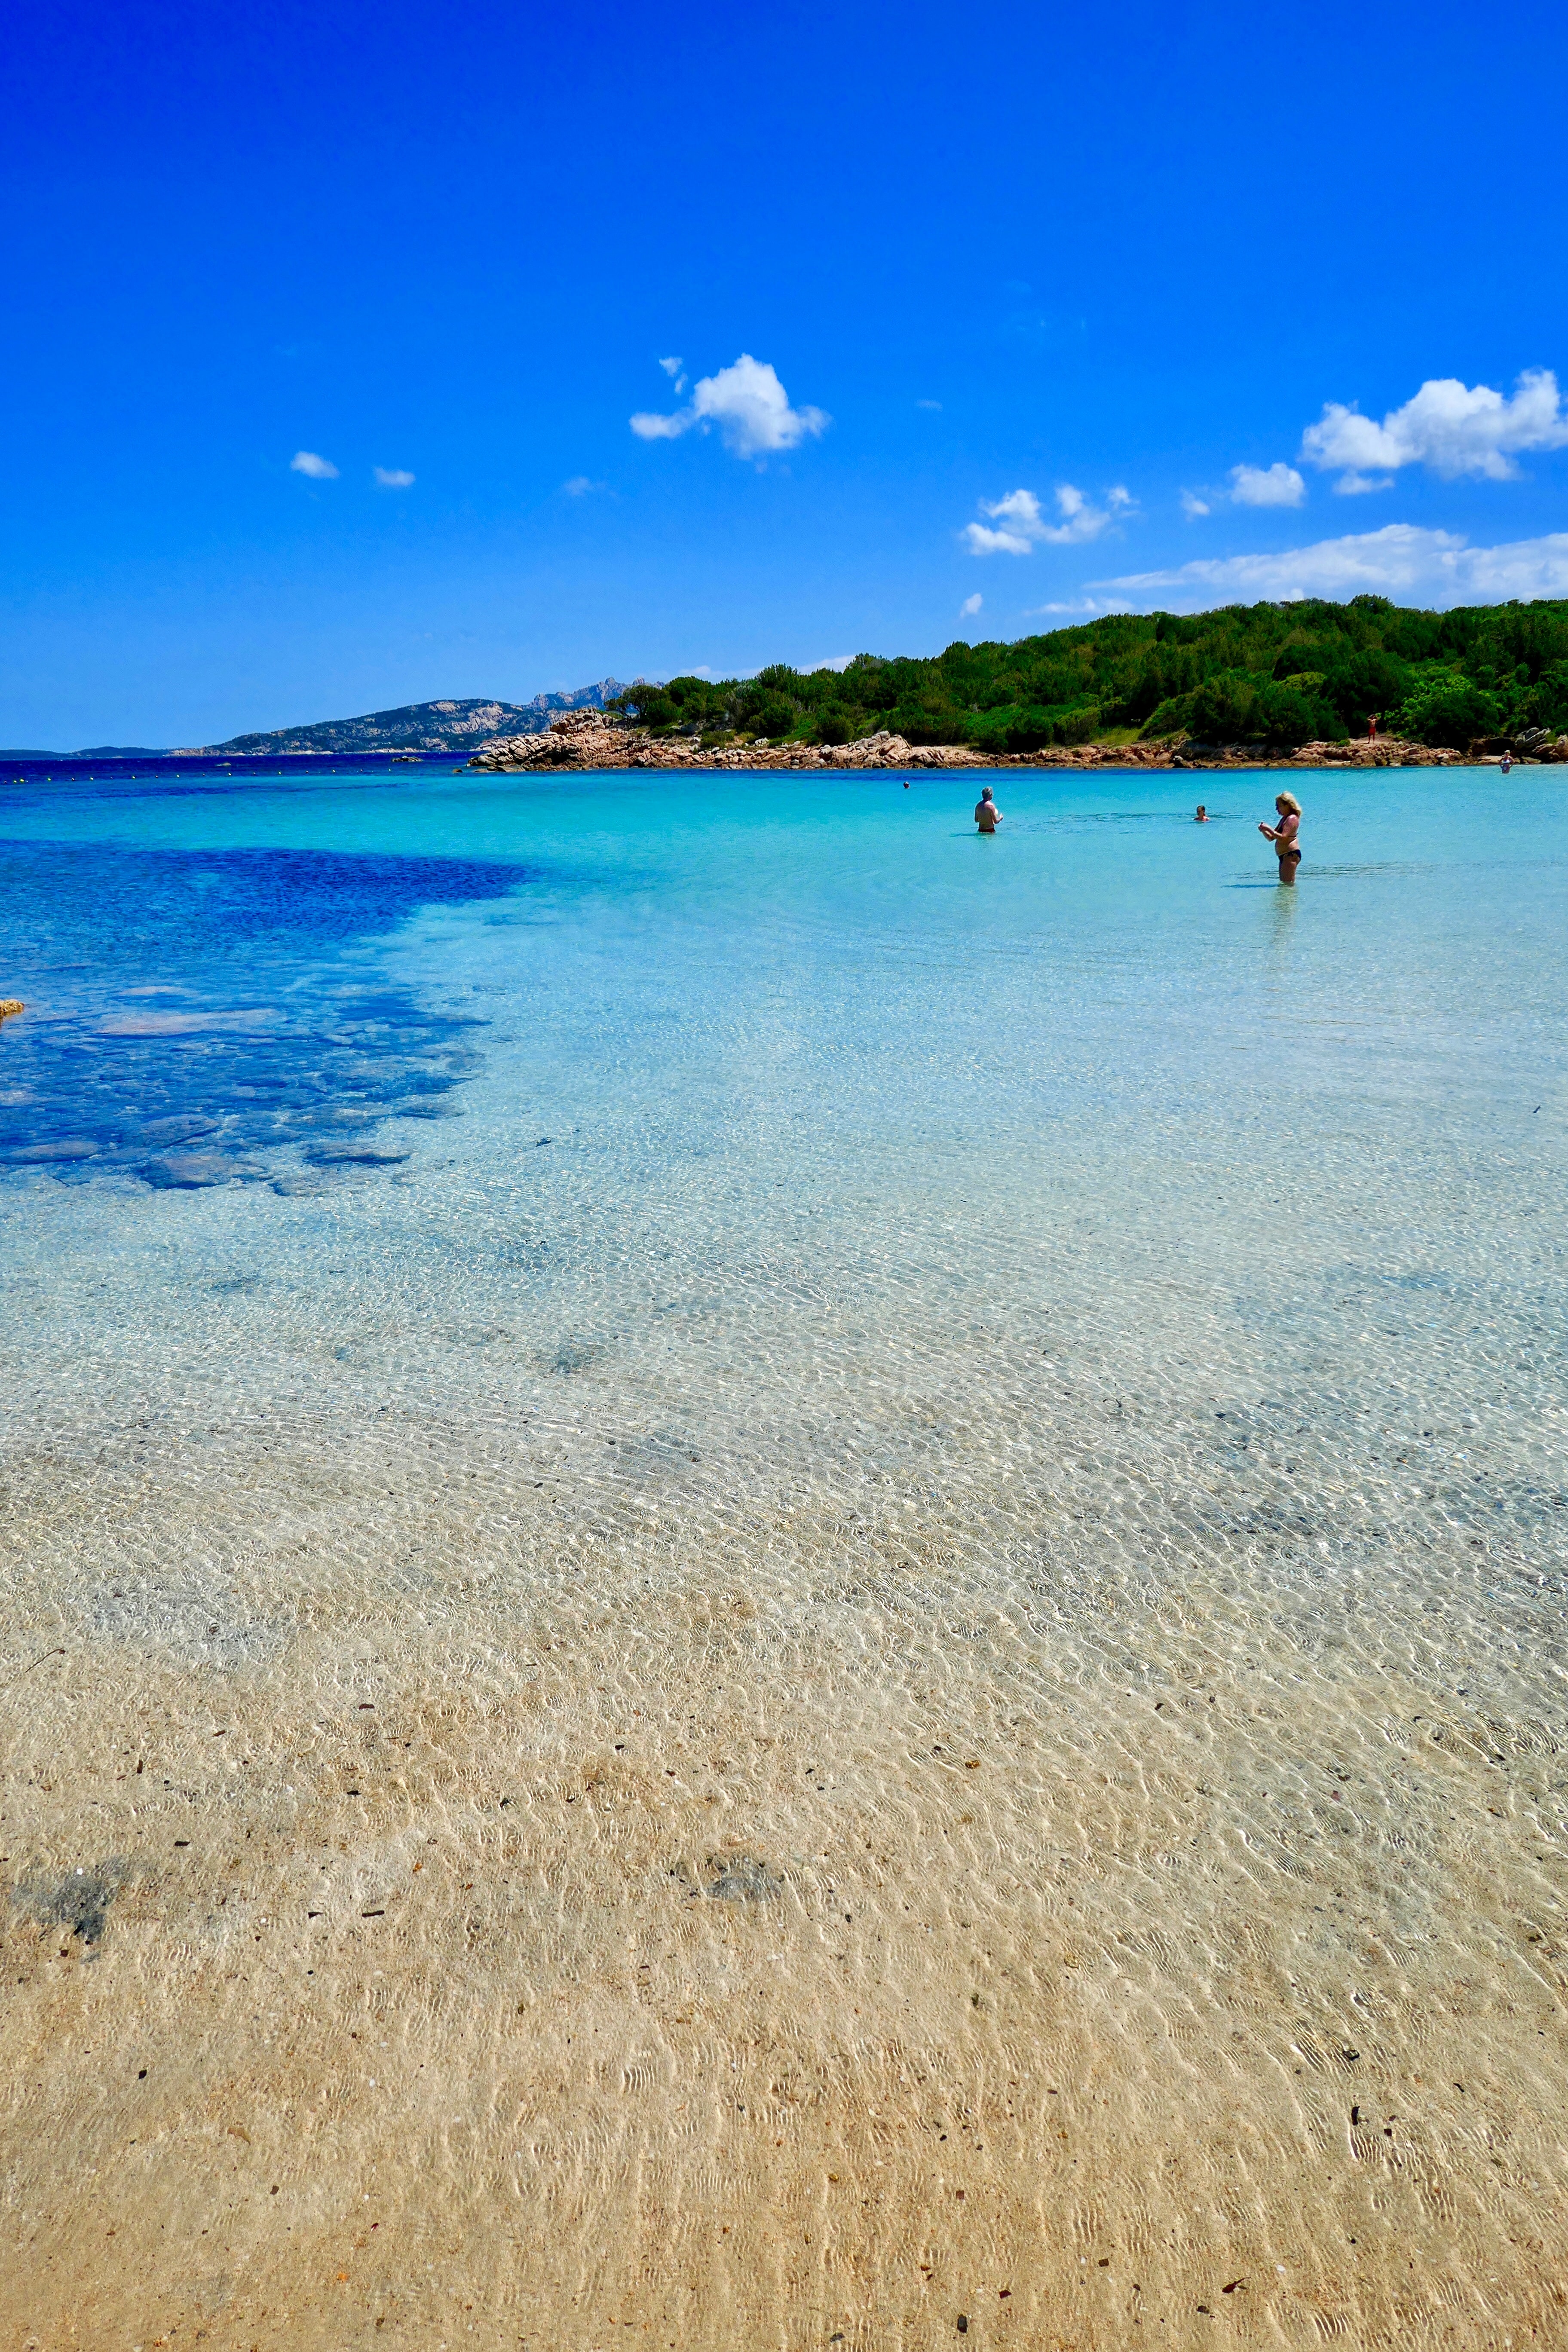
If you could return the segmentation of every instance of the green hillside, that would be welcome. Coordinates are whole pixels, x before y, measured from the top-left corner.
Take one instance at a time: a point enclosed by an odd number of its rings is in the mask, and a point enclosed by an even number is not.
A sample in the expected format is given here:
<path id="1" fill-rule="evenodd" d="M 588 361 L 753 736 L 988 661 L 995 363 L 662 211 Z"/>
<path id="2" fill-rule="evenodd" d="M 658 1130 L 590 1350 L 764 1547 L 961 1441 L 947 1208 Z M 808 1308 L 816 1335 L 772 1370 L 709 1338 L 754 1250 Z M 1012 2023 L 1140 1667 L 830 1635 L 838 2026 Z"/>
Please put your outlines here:
<path id="1" fill-rule="evenodd" d="M 858 656 L 843 672 L 771 667 L 745 680 L 713 681 L 691 677 L 631 686 L 608 704 L 659 732 L 697 732 L 709 743 L 741 736 L 841 743 L 886 727 L 915 743 L 968 742 L 984 753 L 1185 732 L 1198 741 L 1292 744 L 1364 732 L 1369 713 L 1382 714 L 1383 731 L 1457 748 L 1532 726 L 1568 730 L 1568 601 L 1424 612 L 1366 594 L 1343 604 L 1316 601 L 1232 606 L 1195 615 L 1112 616 L 1009 643 L 954 644 L 934 658 Z"/>

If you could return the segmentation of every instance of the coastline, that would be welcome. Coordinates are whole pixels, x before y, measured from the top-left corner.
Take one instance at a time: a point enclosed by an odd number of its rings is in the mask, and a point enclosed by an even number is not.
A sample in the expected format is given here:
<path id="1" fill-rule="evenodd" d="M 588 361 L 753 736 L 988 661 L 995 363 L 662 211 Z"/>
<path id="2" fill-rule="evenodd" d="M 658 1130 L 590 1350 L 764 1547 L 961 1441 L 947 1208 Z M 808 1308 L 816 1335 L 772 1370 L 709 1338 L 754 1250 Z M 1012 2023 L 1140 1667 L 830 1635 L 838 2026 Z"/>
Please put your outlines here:
<path id="1" fill-rule="evenodd" d="M 1340 770 L 1466 765 L 1468 758 L 1456 750 L 1396 739 L 1338 742 L 1316 741 L 1273 754 L 1258 747 L 1197 745 L 1180 738 L 1160 742 L 1042 747 L 1029 751 L 986 756 L 965 745 L 915 745 L 886 730 L 846 744 L 806 745 L 792 741 L 707 747 L 689 738 L 656 737 L 647 730 L 607 720 L 597 710 L 566 713 L 542 733 L 495 740 L 482 746 L 467 765 L 473 771 L 496 773 L 559 770 L 675 769 L 778 771 L 1003 769 L 1068 770 L 1125 768 L 1202 772 L 1232 769 Z M 1517 764 L 1540 764 L 1522 757 Z"/>

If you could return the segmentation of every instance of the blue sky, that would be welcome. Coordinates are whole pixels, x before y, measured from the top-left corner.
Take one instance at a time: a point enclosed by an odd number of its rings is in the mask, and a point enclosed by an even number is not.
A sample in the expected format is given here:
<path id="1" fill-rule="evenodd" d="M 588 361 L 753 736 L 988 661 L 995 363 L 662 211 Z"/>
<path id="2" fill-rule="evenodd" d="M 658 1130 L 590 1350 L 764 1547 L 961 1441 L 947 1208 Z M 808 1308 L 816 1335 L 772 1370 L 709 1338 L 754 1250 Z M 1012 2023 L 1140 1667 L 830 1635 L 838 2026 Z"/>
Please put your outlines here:
<path id="1" fill-rule="evenodd" d="M 1568 43 L 1562 9 L 1530 4 L 1486 19 L 1452 5 L 868 7 L 671 11 L 68 5 L 14 27 L 5 153 L 5 498 L 0 744 L 185 743 L 444 695 L 522 696 L 604 676 L 746 669 L 1026 634 L 1085 611 L 1373 587 L 1423 604 L 1568 592 L 1563 203 L 1552 115 Z"/>

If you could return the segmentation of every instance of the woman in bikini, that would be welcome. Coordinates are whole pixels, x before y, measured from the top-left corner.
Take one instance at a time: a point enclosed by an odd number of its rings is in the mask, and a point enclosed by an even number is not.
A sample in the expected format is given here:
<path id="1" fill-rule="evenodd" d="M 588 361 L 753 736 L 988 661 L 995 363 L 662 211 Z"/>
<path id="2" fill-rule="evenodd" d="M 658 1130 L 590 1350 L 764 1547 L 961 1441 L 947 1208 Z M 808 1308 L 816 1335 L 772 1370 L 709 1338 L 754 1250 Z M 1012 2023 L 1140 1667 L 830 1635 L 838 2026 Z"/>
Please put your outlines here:
<path id="1" fill-rule="evenodd" d="M 1293 887 L 1301 855 L 1299 838 L 1301 813 L 1300 802 L 1290 793 L 1282 793 L 1276 796 L 1275 805 L 1279 822 L 1273 826 L 1261 823 L 1258 829 L 1274 845 L 1279 863 L 1279 878 L 1282 884 Z"/>

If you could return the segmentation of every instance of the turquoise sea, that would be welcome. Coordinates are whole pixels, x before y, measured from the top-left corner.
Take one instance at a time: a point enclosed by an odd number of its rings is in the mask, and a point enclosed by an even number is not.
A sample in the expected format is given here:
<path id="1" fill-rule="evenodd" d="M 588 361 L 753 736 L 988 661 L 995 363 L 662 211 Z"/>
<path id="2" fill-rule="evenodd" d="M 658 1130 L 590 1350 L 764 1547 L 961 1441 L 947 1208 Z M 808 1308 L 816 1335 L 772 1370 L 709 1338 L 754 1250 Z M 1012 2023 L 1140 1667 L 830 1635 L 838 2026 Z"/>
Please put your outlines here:
<path id="1" fill-rule="evenodd" d="M 468 2284 L 540 2310 L 568 2295 L 535 2232 L 513 2243 L 470 2210 L 482 2182 L 535 2213 L 569 2143 L 575 2201 L 558 2242 L 647 2315 L 679 2313 L 686 2343 L 923 2343 L 921 2297 L 948 2277 L 1026 2342 L 1116 2343 L 1158 2293 L 1168 2342 L 1245 2268 L 1257 2340 L 1523 2342 L 1563 2239 L 1564 772 L 1414 771 L 1293 778 L 1305 806 L 1299 885 L 1286 890 L 1257 825 L 1279 781 L 1270 774 L 1001 773 L 1003 832 L 976 837 L 963 774 L 333 775 L 279 782 L 106 775 L 9 786 L 0 814 L 2 1445 L 15 1541 L 2 1634 L 12 1683 L 16 1933 L 68 1922 L 70 1874 L 98 1873 L 100 1932 L 61 1934 L 90 1988 L 125 1969 L 121 2014 L 175 2015 L 159 1938 L 195 1895 L 178 1894 L 172 1820 L 91 1779 L 100 1740 L 130 1756 L 160 1717 L 195 1820 L 237 1788 L 209 1717 L 273 1725 L 247 1737 L 247 1821 L 269 1844 L 252 1951 L 342 2024 L 370 1979 L 297 1892 L 310 1872 L 360 1870 L 354 1832 L 316 1822 L 365 1728 L 401 1708 L 407 1754 L 386 1819 L 355 1813 L 371 1855 L 340 1909 L 386 1917 L 387 1857 L 437 1811 L 466 1906 L 563 1773 L 647 1827 L 647 1849 L 529 1849 L 553 1927 L 473 1979 L 593 2009 L 616 2069 L 580 2079 L 564 2041 L 534 2137 L 418 1969 L 458 1935 L 456 1910 L 408 1927 L 377 2010 L 408 2099 L 384 2130 L 426 2149 L 425 2198 L 472 2256 Z M 244 2072 L 251 2134 L 301 2096 L 269 2068 L 284 2027 L 221 2006 L 216 1914 L 209 2077 L 184 2082 L 160 2130 Z M 249 2343 L 257 2281 L 287 2268 L 260 2208 L 205 2305 L 176 2264 L 143 2305 L 105 2285 L 127 2329 L 176 2312 Z M 971 2193 L 936 2231 L 926 2156 L 950 2152 L 899 2099 L 941 2080 L 991 2121 Z M 395 2198 L 370 2103 L 293 2204 L 296 2248 L 342 2207 Z M 821 2179 L 883 2178 L 804 2285 L 754 2239 Z M 205 2191 L 169 2145 L 121 2125 L 127 2207 L 192 2216 Z M 482 2119 L 416 2090 L 414 2023 L 489 2086 Z M 626 1955 L 672 1884 L 729 1945 Z M 85 2093 L 61 2026 L 28 2129 L 65 2129 Z M 793 2065 L 838 2083 L 807 2126 L 778 2086 Z M 770 2049 L 750 2110 L 694 2102 Z M 37 2141 L 13 2142 L 14 2194 L 31 2195 Z"/>

